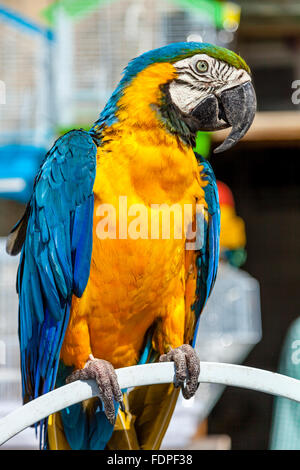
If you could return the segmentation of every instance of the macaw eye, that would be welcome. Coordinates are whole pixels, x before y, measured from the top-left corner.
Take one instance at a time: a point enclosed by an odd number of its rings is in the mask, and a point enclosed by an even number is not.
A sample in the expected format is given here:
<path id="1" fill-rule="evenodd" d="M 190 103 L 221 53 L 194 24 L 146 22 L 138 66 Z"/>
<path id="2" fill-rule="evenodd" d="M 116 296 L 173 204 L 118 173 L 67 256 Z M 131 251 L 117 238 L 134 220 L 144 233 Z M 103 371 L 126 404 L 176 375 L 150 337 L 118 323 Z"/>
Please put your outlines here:
<path id="1" fill-rule="evenodd" d="M 199 60 L 196 64 L 196 68 L 198 72 L 203 73 L 207 71 L 208 69 L 208 63 L 204 60 Z"/>

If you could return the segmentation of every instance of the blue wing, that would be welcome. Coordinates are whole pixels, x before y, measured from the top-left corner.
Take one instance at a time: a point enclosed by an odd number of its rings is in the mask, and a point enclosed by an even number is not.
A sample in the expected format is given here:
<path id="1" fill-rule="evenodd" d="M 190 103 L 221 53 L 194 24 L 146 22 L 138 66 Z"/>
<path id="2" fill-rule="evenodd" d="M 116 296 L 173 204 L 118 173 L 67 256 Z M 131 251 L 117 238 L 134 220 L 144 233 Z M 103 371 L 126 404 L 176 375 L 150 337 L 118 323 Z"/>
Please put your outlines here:
<path id="1" fill-rule="evenodd" d="M 208 184 L 204 187 L 205 193 L 205 197 L 208 207 L 208 221 L 204 223 L 204 232 L 202 245 L 197 254 L 196 262 L 197 264 L 197 275 L 196 300 L 192 308 L 195 312 L 197 324 L 194 334 L 193 345 L 194 347 L 196 340 L 200 315 L 212 291 L 216 278 L 219 260 L 220 219 L 220 212 L 218 192 L 215 175 L 209 162 L 204 158 L 196 154 L 197 159 L 203 168 L 201 176 Z"/>
<path id="2" fill-rule="evenodd" d="M 36 177 L 32 196 L 23 218 L 14 228 L 7 244 L 8 252 L 15 254 L 22 248 L 17 280 L 17 288 L 19 295 L 19 332 L 23 396 L 25 402 L 53 389 L 55 384 L 60 352 L 69 317 L 72 295 L 79 297 L 83 294 L 89 277 L 92 248 L 93 209 L 94 205 L 93 186 L 95 177 L 97 148 L 89 134 L 82 130 L 74 130 L 58 139 L 46 156 Z"/>

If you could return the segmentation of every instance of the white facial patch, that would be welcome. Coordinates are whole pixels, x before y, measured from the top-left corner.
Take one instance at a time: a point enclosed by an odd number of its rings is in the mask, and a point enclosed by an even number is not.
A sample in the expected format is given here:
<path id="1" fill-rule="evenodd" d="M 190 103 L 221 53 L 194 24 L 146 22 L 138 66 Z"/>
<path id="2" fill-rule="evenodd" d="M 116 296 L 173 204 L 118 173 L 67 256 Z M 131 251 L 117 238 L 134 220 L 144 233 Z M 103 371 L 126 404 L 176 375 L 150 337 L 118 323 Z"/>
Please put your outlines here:
<path id="1" fill-rule="evenodd" d="M 173 64 L 178 72 L 178 77 L 170 83 L 169 90 L 172 101 L 182 112 L 188 114 L 208 96 L 213 94 L 217 96 L 223 91 L 251 80 L 250 75 L 243 69 L 237 69 L 225 62 L 211 57 L 205 54 L 198 54 L 191 57 L 179 61 Z M 198 61 L 204 61 L 207 65 L 207 70 L 201 73 L 197 67 Z"/>

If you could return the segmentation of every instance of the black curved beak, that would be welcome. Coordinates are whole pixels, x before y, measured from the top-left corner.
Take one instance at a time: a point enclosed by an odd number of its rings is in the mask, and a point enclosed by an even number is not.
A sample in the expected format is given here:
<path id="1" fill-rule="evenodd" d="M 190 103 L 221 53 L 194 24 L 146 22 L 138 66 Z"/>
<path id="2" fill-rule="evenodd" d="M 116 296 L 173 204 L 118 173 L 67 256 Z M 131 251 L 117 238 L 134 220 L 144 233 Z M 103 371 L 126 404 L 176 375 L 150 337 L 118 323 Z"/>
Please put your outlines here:
<path id="1" fill-rule="evenodd" d="M 219 96 L 211 95 L 201 102 L 194 110 L 192 114 L 199 124 L 199 130 L 206 131 L 214 131 L 226 128 L 231 127 L 231 131 L 223 143 L 214 150 L 214 153 L 220 153 L 234 146 L 246 133 L 252 124 L 256 110 L 256 95 L 252 83 L 249 81 L 229 89 L 224 90 Z"/>

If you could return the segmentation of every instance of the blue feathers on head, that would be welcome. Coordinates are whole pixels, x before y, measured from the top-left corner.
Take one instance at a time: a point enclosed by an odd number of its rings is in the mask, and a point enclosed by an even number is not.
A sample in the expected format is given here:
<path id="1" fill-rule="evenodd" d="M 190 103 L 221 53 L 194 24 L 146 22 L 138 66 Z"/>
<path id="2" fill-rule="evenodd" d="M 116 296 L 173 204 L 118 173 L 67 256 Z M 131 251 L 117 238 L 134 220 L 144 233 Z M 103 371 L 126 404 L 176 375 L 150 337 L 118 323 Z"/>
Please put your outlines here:
<path id="1" fill-rule="evenodd" d="M 207 43 L 193 42 L 177 42 L 146 52 L 129 62 L 123 73 L 123 77 L 116 88 L 92 129 L 93 130 L 96 125 L 100 126 L 105 122 L 106 126 L 111 126 L 117 120 L 116 116 L 117 104 L 127 86 L 129 85 L 134 77 L 148 66 L 155 63 L 174 63 L 185 58 L 190 57 L 198 53 L 203 53 L 227 62 L 239 68 L 243 68 L 249 70 L 247 65 L 242 58 L 233 52 L 224 48 Z"/>

